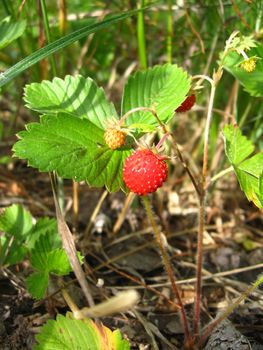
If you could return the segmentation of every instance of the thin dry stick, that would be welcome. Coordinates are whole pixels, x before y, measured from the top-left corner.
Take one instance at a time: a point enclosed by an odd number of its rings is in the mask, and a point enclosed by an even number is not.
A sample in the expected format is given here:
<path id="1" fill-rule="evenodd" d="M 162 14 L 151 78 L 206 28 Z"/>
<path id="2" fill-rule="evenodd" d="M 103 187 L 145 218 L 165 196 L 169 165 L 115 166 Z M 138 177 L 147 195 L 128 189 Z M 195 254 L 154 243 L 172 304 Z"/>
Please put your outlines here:
<path id="1" fill-rule="evenodd" d="M 248 297 L 251 293 L 263 283 L 263 276 L 260 276 L 251 286 L 224 311 L 220 316 L 209 324 L 204 330 L 200 339 L 198 343 L 198 345 L 201 349 L 201 347 L 204 343 L 209 335 L 210 335 L 212 331 L 219 323 L 230 315 L 234 309 L 238 307 L 242 301 Z"/>
<path id="2" fill-rule="evenodd" d="M 86 239 L 88 238 L 90 231 L 91 228 L 94 223 L 97 216 L 100 210 L 103 203 L 109 192 L 106 190 L 105 190 L 100 197 L 98 202 L 97 203 L 96 207 L 95 207 L 91 216 L 88 224 L 85 230 L 85 231 L 84 235 Z"/>
<path id="3" fill-rule="evenodd" d="M 191 18 L 188 12 L 187 5 L 186 7 L 186 3 L 184 0 L 184 7 L 187 21 L 189 25 L 191 30 L 193 33 L 197 38 L 200 44 L 201 50 L 201 51 L 204 55 L 205 52 L 205 49 L 203 41 L 199 33 L 195 28 L 192 23 Z"/>
<path id="4" fill-rule="evenodd" d="M 72 181 L 73 189 L 73 227 L 76 228 L 77 226 L 78 221 L 79 207 L 79 203 L 78 190 L 79 186 L 78 182 L 74 181 Z"/>
<path id="5" fill-rule="evenodd" d="M 114 234 L 118 232 L 122 225 L 125 219 L 127 212 L 129 209 L 135 197 L 135 194 L 131 192 L 130 192 L 127 197 L 124 204 L 120 214 L 119 215 L 116 222 L 115 223 L 113 228 L 113 232 Z"/>
<path id="6" fill-rule="evenodd" d="M 196 275 L 197 279 L 196 286 L 195 310 L 194 323 L 194 334 L 198 335 L 199 331 L 200 309 L 201 298 L 202 278 L 202 271 L 203 249 L 203 237 L 205 222 L 205 212 L 207 189 L 207 179 L 208 159 L 209 133 L 212 117 L 213 106 L 216 86 L 214 80 L 211 84 L 211 90 L 208 109 L 204 137 L 204 150 L 203 157 L 202 180 L 202 190 L 201 195 L 199 199 L 199 227 L 198 231 L 197 254 L 197 270 Z"/>
<path id="7" fill-rule="evenodd" d="M 61 236 L 62 242 L 63 242 L 63 246 L 67 254 L 71 266 L 82 289 L 85 296 L 89 305 L 93 307 L 94 303 L 90 290 L 85 274 L 81 267 L 77 254 L 77 252 L 74 241 L 73 237 L 65 221 L 63 216 L 57 199 L 55 182 L 54 175 L 50 174 L 50 178 L 54 200 L 55 206 L 58 225 L 58 230 Z"/>
<path id="8" fill-rule="evenodd" d="M 95 255 L 91 253 L 90 252 L 91 256 L 92 256 L 101 263 L 104 263 L 105 265 L 106 266 L 113 271 L 131 281 L 132 281 L 146 289 L 152 292 L 162 299 L 163 299 L 169 303 L 173 308 L 178 309 L 178 305 L 156 289 L 149 287 L 148 286 L 145 282 L 143 282 L 138 278 L 125 272 L 120 270 L 113 265 L 108 262 L 108 258 L 104 253 L 106 259 L 105 263 L 102 259 Z M 131 287 L 126 287 L 129 288 Z"/>
<path id="9" fill-rule="evenodd" d="M 188 321 L 186 315 L 185 310 L 180 293 L 175 280 L 173 271 L 170 262 L 168 255 L 164 247 L 164 245 L 159 231 L 155 221 L 154 218 L 150 205 L 148 197 L 144 196 L 142 196 L 142 198 L 146 211 L 148 217 L 151 224 L 156 241 L 158 244 L 160 250 L 162 261 L 169 279 L 170 279 L 171 285 L 175 295 L 177 299 L 178 305 L 180 306 L 180 310 L 183 324 L 185 333 L 185 342 L 186 344 L 191 342 L 191 338 L 189 328 Z"/>

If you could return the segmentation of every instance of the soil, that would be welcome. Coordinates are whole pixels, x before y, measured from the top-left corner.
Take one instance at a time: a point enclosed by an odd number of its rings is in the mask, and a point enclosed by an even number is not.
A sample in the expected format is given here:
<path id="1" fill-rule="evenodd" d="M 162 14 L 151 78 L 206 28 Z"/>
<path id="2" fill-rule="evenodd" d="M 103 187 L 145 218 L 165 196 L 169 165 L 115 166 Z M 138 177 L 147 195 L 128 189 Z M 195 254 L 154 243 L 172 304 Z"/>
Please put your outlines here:
<path id="1" fill-rule="evenodd" d="M 72 213 L 72 185 L 70 180 L 64 181 L 65 195 L 66 220 L 76 239 L 77 246 L 85 256 L 85 268 L 91 270 L 90 280 L 94 299 L 98 303 L 122 290 L 135 287 L 139 292 L 141 300 L 134 311 L 103 318 L 102 322 L 111 329 L 120 328 L 122 334 L 130 340 L 131 349 L 182 349 L 183 332 L 175 299 L 169 286 L 162 262 L 140 199 L 136 198 L 127 213 L 119 231 L 113 235 L 112 230 L 127 198 L 123 193 L 109 194 L 104 201 L 88 235 L 86 231 L 95 206 L 103 191 L 88 188 L 86 184 L 79 184 L 79 210 L 77 222 Z M 239 189 L 234 178 L 230 177 L 227 181 L 219 181 L 210 198 L 207 213 L 206 231 L 204 239 L 204 272 L 202 308 L 202 322 L 203 326 L 219 314 L 253 282 L 262 271 L 263 237 L 263 216 L 253 205 L 248 203 Z M 195 274 L 195 268 L 197 217 L 197 199 L 184 174 L 181 183 L 168 182 L 163 190 L 151 196 L 152 207 L 156 214 L 156 219 L 161 231 L 166 233 L 167 247 L 189 320 L 193 320 L 193 308 L 195 297 L 193 278 Z M 0 350 L 32 349 L 35 335 L 46 320 L 54 317 L 57 312 L 66 314 L 67 308 L 59 293 L 41 302 L 34 301 L 26 290 L 24 280 L 28 273 L 28 260 L 23 263 L 1 270 L 0 279 Z M 36 217 L 55 215 L 53 200 L 48 175 L 29 169 L 21 162 L 16 162 L 13 169 L 1 168 L 0 189 L 0 204 L 2 208 L 17 202 L 23 205 Z M 260 288 L 231 314 L 227 324 L 213 332 L 205 349 L 263 349 L 263 294 Z M 79 307 L 85 306 L 83 296 L 72 274 L 65 280 L 72 281 L 71 290 Z M 97 281 L 103 281 L 102 287 L 96 287 Z M 58 287 L 54 284 L 53 291 Z"/>

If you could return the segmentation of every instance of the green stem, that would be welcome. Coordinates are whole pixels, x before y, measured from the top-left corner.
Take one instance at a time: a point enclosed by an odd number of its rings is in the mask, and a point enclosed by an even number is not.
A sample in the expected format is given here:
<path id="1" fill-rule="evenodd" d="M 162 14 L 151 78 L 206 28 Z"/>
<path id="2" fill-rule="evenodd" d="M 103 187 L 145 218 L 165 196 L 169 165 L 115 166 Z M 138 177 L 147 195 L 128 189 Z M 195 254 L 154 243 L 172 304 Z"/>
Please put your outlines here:
<path id="1" fill-rule="evenodd" d="M 50 27 L 49 26 L 48 16 L 46 7 L 46 3 L 45 0 L 40 0 L 42 12 L 44 25 L 46 38 L 49 45 L 49 43 L 51 43 Z M 55 60 L 53 55 L 50 55 L 49 57 L 52 70 L 53 76 L 57 76 L 57 72 Z"/>
<path id="2" fill-rule="evenodd" d="M 139 11 L 138 13 L 137 22 L 137 38 L 138 42 L 139 60 L 141 69 L 143 69 L 143 70 L 147 69 L 146 47 L 145 40 L 144 19 L 144 12 L 142 9 L 144 6 L 145 5 L 144 0 L 139 0 L 138 3 L 138 8 L 142 10 Z"/>
<path id="3" fill-rule="evenodd" d="M 212 177 L 210 181 L 211 183 L 216 181 L 220 178 L 233 171 L 234 170 L 232 166 L 228 167 L 228 168 L 221 171 L 219 173 Z"/>
<path id="4" fill-rule="evenodd" d="M 181 298 L 179 290 L 176 283 L 172 267 L 167 253 L 165 249 L 164 244 L 156 223 L 151 209 L 149 200 L 147 196 L 142 196 L 142 198 L 148 218 L 153 229 L 154 237 L 159 247 L 162 260 L 164 266 L 168 277 L 170 280 L 172 288 L 177 299 L 178 304 L 180 308 L 181 315 L 185 334 L 185 344 L 189 344 L 191 342 L 191 338 L 189 328 L 188 321 L 186 315 L 185 309 Z"/>
<path id="5" fill-rule="evenodd" d="M 241 294 L 239 298 L 230 305 L 218 318 L 213 321 L 207 326 L 205 328 L 202 333 L 202 335 L 198 343 L 198 348 L 201 348 L 204 343 L 215 327 L 217 327 L 220 323 L 222 321 L 228 317 L 233 311 L 234 309 L 238 307 L 241 302 L 245 299 L 257 288 L 263 283 L 263 276 L 262 274 L 253 284 L 253 285 L 248 288 L 245 292 Z"/>
<path id="6" fill-rule="evenodd" d="M 245 123 L 248 116 L 252 107 L 252 103 L 250 102 L 249 102 L 241 118 L 240 119 L 239 123 L 237 124 L 239 124 L 239 128 L 241 129 Z"/>
<path id="7" fill-rule="evenodd" d="M 167 61 L 168 63 L 172 63 L 172 47 L 173 29 L 173 13 L 172 6 L 173 2 L 172 0 L 168 0 L 168 5 L 167 24 Z"/>

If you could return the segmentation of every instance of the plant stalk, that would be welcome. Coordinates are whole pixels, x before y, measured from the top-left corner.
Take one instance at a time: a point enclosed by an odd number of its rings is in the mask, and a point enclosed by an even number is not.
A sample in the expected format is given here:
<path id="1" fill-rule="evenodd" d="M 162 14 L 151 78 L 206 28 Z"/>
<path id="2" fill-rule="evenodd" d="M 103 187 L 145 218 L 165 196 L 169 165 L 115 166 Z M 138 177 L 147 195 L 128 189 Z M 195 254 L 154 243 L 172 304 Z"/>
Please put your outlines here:
<path id="1" fill-rule="evenodd" d="M 189 328 L 188 322 L 185 310 L 179 290 L 176 283 L 173 271 L 168 255 L 166 251 L 159 231 L 156 223 L 151 209 L 149 200 L 147 196 L 142 196 L 142 198 L 148 218 L 152 227 L 155 239 L 159 247 L 162 260 L 164 266 L 168 277 L 171 283 L 172 288 L 175 295 L 177 299 L 177 302 L 180 308 L 181 315 L 185 334 L 185 342 L 186 344 L 191 342 L 191 338 Z"/>
<path id="2" fill-rule="evenodd" d="M 140 68 L 143 70 L 147 69 L 147 64 L 146 49 L 145 38 L 144 19 L 144 12 L 141 8 L 144 8 L 145 2 L 144 0 L 138 0 L 138 8 L 141 9 L 138 14 L 137 21 L 137 32 L 138 48 L 139 60 L 140 64 Z"/>
<path id="3" fill-rule="evenodd" d="M 232 166 L 229 167 L 221 171 L 217 174 L 211 178 L 210 182 L 212 183 L 216 181 L 220 178 L 233 171 L 234 170 Z"/>
<path id="4" fill-rule="evenodd" d="M 168 4 L 167 23 L 167 62 L 171 64 L 172 62 L 172 48 L 173 30 L 173 13 L 172 6 L 173 2 L 172 0 L 168 0 Z"/>
<path id="5" fill-rule="evenodd" d="M 215 80 L 211 85 L 211 90 L 208 108 L 205 130 L 204 139 L 203 167 L 202 170 L 202 184 L 201 193 L 199 199 L 199 221 L 197 249 L 197 265 L 196 278 L 197 278 L 195 291 L 196 295 L 195 300 L 194 330 L 194 335 L 198 337 L 199 331 L 200 315 L 200 311 L 202 288 L 202 273 L 203 251 L 203 238 L 205 223 L 206 200 L 207 190 L 207 177 L 209 145 L 209 134 L 212 117 L 213 107 L 216 85 Z"/>

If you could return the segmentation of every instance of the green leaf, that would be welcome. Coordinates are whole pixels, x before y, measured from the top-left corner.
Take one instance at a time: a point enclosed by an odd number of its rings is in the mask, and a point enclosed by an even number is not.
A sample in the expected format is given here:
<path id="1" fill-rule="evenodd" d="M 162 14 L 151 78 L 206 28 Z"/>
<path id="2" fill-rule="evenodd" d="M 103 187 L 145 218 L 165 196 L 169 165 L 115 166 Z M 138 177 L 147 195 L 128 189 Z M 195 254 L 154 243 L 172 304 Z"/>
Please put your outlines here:
<path id="1" fill-rule="evenodd" d="M 64 80 L 55 77 L 52 82 L 48 81 L 43 81 L 40 83 L 33 83 L 25 87 L 25 99 L 27 107 L 44 114 L 55 114 L 58 112 L 67 112 L 77 117 L 86 118 L 101 129 L 105 129 L 107 125 L 107 121 L 117 117 L 117 113 L 112 103 L 108 102 L 103 89 L 98 87 L 94 81 L 90 78 L 86 79 L 80 75 L 75 77 L 67 75 Z"/>
<path id="2" fill-rule="evenodd" d="M 43 116 L 40 123 L 34 123 L 27 125 L 27 130 L 19 133 L 20 140 L 15 144 L 13 149 L 17 157 L 28 160 L 28 164 L 42 171 L 48 172 L 56 170 L 59 176 L 77 181 L 85 180 L 92 186 L 99 187 L 106 186 L 108 190 L 113 192 L 125 187 L 122 178 L 122 169 L 124 160 L 132 151 L 123 147 L 117 150 L 113 151 L 106 146 L 103 136 L 104 132 L 88 120 L 84 119 L 75 118 L 70 115 L 62 114 L 56 116 Z"/>
<path id="3" fill-rule="evenodd" d="M 263 151 L 247 159 L 250 156 L 254 149 L 254 147 L 250 140 L 243 136 L 239 128 L 232 125 L 225 125 L 223 132 L 225 140 L 225 151 L 228 158 L 233 167 L 239 182 L 241 188 L 244 192 L 249 201 L 252 201 L 258 208 L 263 208 L 263 204 L 261 200 L 262 196 L 261 179 L 261 175 L 263 171 Z"/>
<path id="4" fill-rule="evenodd" d="M 7 46 L 13 41 L 15 40 L 22 35 L 26 27 L 26 21 L 24 20 L 19 20 L 13 21 L 12 22 L 11 17 L 7 17 L 1 21 L 0 24 L 0 49 L 2 49 Z"/>
<path id="5" fill-rule="evenodd" d="M 252 48 L 249 52 L 249 57 L 255 56 L 259 58 L 256 64 L 256 69 L 252 72 L 247 72 L 238 65 L 244 60 L 243 56 L 242 56 L 235 52 L 230 52 L 226 57 L 224 61 L 224 68 L 231 74 L 243 85 L 246 92 L 253 96 L 258 97 L 263 95 L 263 45 L 258 43 L 258 47 Z"/>
<path id="6" fill-rule="evenodd" d="M 18 263 L 23 260 L 27 252 L 26 248 L 20 240 L 14 239 L 10 236 L 5 235 L 0 237 L 1 244 L 0 249 L 0 265 L 13 265 Z"/>
<path id="7" fill-rule="evenodd" d="M 0 87 L 4 85 L 13 79 L 27 69 L 41 60 L 77 41 L 85 37 L 102 29 L 104 29 L 115 23 L 116 23 L 137 13 L 139 10 L 131 10 L 133 11 L 124 12 L 107 18 L 97 23 L 86 26 L 57 40 L 42 48 L 36 51 L 32 54 L 19 62 L 4 72 L 0 76 Z"/>
<path id="8" fill-rule="evenodd" d="M 32 218 L 31 214 L 20 205 L 15 204 L 5 209 L 4 211 L 0 216 L 0 230 L 10 235 L 12 235 L 18 238 L 22 238 L 22 236 L 24 236 L 31 230 L 32 226 Z"/>
<path id="9" fill-rule="evenodd" d="M 165 124 L 173 117 L 175 109 L 180 106 L 185 99 L 190 87 L 190 79 L 186 72 L 184 71 L 176 65 L 167 64 L 162 66 L 155 66 L 155 67 L 142 72 L 138 72 L 134 75 L 130 77 L 125 87 L 122 102 L 122 115 L 134 108 L 141 107 L 155 108 L 158 116 Z M 157 121 L 150 112 L 135 112 L 129 116 L 126 120 L 127 125 L 138 123 L 142 123 L 150 125 L 159 125 Z"/>
<path id="10" fill-rule="evenodd" d="M 262 172 L 259 178 L 259 183 L 258 196 L 258 200 L 260 203 L 261 207 L 263 207 L 263 172 Z"/>
<path id="11" fill-rule="evenodd" d="M 258 153 L 252 157 L 246 160 L 239 165 L 239 169 L 244 171 L 258 178 L 259 178 L 262 172 L 263 166 L 263 152 L 259 152 L 261 153 Z"/>
<path id="12" fill-rule="evenodd" d="M 37 299 L 41 299 L 44 297 L 46 289 L 47 289 L 48 285 L 48 273 L 45 271 L 41 271 L 39 272 L 35 272 L 29 276 L 26 280 L 26 286 L 29 292 L 33 297 Z"/>
<path id="13" fill-rule="evenodd" d="M 68 275 L 72 270 L 66 252 L 61 248 L 54 248 L 57 244 L 57 238 L 54 239 L 54 232 L 49 231 L 44 234 L 41 234 L 36 242 L 35 241 L 34 247 L 31 252 L 31 256 L 30 261 L 32 267 L 39 271 L 35 272 L 28 278 L 27 283 L 28 289 L 32 296 L 36 298 L 42 298 L 48 285 L 49 274 L 53 273 L 59 276 Z M 38 279 L 41 279 L 41 276 L 43 276 L 43 284 L 42 282 L 38 288 Z M 81 263 L 82 263 L 83 258 L 78 252 L 78 257 Z"/>
<path id="14" fill-rule="evenodd" d="M 53 239 L 52 246 L 56 248 L 61 247 L 61 241 L 57 228 L 57 223 L 55 219 L 52 219 L 46 217 L 40 218 L 33 227 L 29 235 L 27 235 L 26 245 L 30 250 L 34 247 L 36 242 L 42 234 L 43 235 L 49 232 Z"/>
<path id="15" fill-rule="evenodd" d="M 60 248 L 54 248 L 57 244 L 56 239 L 53 238 L 53 232 L 47 232 L 46 234 L 42 234 L 36 242 L 30 260 L 32 267 L 40 271 L 46 271 L 49 273 L 53 273 L 59 275 L 65 275 L 72 271 L 67 255 L 64 249 Z M 78 252 L 78 258 L 82 264 L 82 257 Z M 61 247 L 61 241 L 60 244 Z"/>
<path id="16" fill-rule="evenodd" d="M 69 274 L 72 270 L 71 266 L 70 265 L 69 260 L 65 251 L 61 248 L 53 250 L 48 254 L 47 258 L 46 267 L 49 272 L 61 276 Z"/>
<path id="17" fill-rule="evenodd" d="M 101 324 L 98 328 L 95 323 L 88 319 L 82 320 L 78 320 L 67 318 L 61 315 L 58 315 L 56 321 L 50 320 L 43 326 L 40 333 L 36 337 L 38 344 L 34 346 L 34 350 L 94 350 L 129 350 L 130 348 L 126 340 L 121 339 L 119 331 L 112 332 L 106 327 Z"/>
<path id="18" fill-rule="evenodd" d="M 231 164 L 236 165 L 238 164 L 247 158 L 254 150 L 254 146 L 250 140 L 249 140 L 244 136 L 242 134 L 239 128 L 231 125 L 226 125 L 224 128 L 223 132 L 225 141 L 225 148 L 226 154 Z"/>

